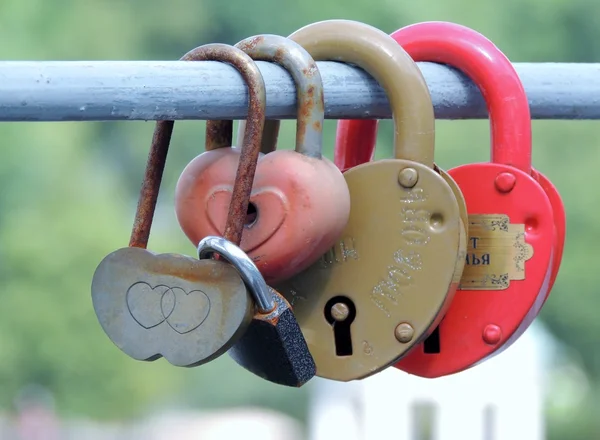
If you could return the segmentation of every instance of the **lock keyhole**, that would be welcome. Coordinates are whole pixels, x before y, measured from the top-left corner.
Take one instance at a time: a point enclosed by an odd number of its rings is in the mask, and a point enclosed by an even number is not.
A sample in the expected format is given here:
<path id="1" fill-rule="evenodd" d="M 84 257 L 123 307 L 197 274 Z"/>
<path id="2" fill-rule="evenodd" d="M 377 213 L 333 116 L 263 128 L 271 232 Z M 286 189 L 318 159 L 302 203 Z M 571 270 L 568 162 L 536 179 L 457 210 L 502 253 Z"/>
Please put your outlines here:
<path id="1" fill-rule="evenodd" d="M 423 344 L 424 352 L 426 354 L 440 354 L 440 344 L 439 325 L 432 333 L 428 338 L 426 338 Z"/>
<path id="2" fill-rule="evenodd" d="M 256 206 L 252 203 L 249 203 L 248 205 L 245 222 L 245 226 L 250 227 L 248 226 L 252 226 L 255 222 L 258 214 Z"/>
<path id="3" fill-rule="evenodd" d="M 332 327 L 334 334 L 335 347 L 337 356 L 349 356 L 353 354 L 352 348 L 351 331 L 351 325 L 356 316 L 356 309 L 354 303 L 349 298 L 342 296 L 338 296 L 329 300 L 325 306 L 324 312 L 326 320 Z"/>

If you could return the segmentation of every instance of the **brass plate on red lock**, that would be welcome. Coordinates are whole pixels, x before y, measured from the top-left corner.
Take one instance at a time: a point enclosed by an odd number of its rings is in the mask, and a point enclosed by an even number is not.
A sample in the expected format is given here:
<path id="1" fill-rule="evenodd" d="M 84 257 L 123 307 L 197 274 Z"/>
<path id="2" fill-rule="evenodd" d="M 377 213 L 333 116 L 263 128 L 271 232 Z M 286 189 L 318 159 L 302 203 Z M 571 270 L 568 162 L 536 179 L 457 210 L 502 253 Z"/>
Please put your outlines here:
<path id="1" fill-rule="evenodd" d="M 466 260 L 462 277 L 458 290 L 504 290 L 508 288 L 511 281 L 524 280 L 526 276 L 525 271 L 525 262 L 533 256 L 533 247 L 525 242 L 525 224 L 511 224 L 508 216 L 501 214 L 490 214 L 486 215 L 469 215 L 468 239 Z"/>

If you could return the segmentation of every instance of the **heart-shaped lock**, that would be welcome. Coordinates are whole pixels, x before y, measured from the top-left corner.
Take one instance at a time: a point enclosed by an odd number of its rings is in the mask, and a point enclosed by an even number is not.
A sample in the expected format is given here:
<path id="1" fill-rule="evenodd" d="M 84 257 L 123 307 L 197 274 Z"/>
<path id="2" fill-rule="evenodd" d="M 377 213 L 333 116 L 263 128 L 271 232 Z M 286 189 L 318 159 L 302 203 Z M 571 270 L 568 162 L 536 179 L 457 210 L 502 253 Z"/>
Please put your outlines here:
<path id="1" fill-rule="evenodd" d="M 322 133 L 324 118 L 324 106 L 322 81 L 315 62 L 302 47 L 284 37 L 273 35 L 260 35 L 243 40 L 235 46 L 255 60 L 274 61 L 290 72 L 297 86 L 298 94 L 298 116 L 295 150 L 279 150 L 260 157 L 250 202 L 254 216 L 245 227 L 240 246 L 252 258 L 267 282 L 271 283 L 288 278 L 312 264 L 336 242 L 347 223 L 350 207 L 350 198 L 346 183 L 341 173 L 330 160 L 322 156 Z M 176 190 L 176 213 L 182 229 L 191 241 L 196 243 L 205 236 L 219 235 L 224 227 L 239 151 L 236 147 L 225 148 L 224 142 L 231 139 L 218 134 L 230 128 L 229 122 L 208 121 L 206 133 L 213 133 L 220 140 L 207 142 L 211 148 L 218 148 L 203 153 L 190 162 L 181 175 Z"/>
<path id="2" fill-rule="evenodd" d="M 566 237 L 566 214 L 564 204 L 560 195 L 557 189 L 547 177 L 538 171 L 532 168 L 532 175 L 537 182 L 541 185 L 547 195 L 552 207 L 554 218 L 554 225 L 555 229 L 552 270 L 548 290 L 543 302 L 547 300 L 553 287 L 561 265 Z"/>
<path id="3" fill-rule="evenodd" d="M 458 203 L 461 223 L 460 232 L 461 237 L 459 241 L 461 248 L 458 254 L 464 256 L 466 253 L 466 248 L 468 217 L 465 200 L 458 186 L 448 173 L 436 166 L 436 170 L 451 188 Z M 264 128 L 261 143 L 261 152 L 266 154 L 276 150 L 278 135 L 280 127 L 280 121 L 276 120 L 266 120 Z M 453 279 L 455 284 L 458 285 L 464 268 L 464 258 L 459 258 L 456 262 L 455 270 Z M 240 145 L 243 143 L 245 128 L 245 123 L 241 122 L 238 129 L 237 144 Z M 248 39 L 248 44 L 251 48 L 254 46 L 252 39 Z M 417 79 L 421 80 L 426 87 L 425 79 L 420 75 Z M 366 132 L 372 134 L 373 143 L 375 143 L 376 133 Z M 430 115 L 433 119 L 433 114 Z"/>
<path id="4" fill-rule="evenodd" d="M 450 23 L 428 22 L 406 27 L 390 35 L 416 60 L 446 63 L 464 72 L 479 86 L 486 101 L 490 117 L 492 137 L 492 163 L 464 165 L 448 171 L 460 186 L 465 197 L 469 215 L 469 246 L 461 285 L 439 328 L 426 340 L 395 366 L 409 373 L 425 377 L 438 377 L 462 371 L 500 352 L 507 347 L 524 331 L 539 312 L 558 270 L 557 254 L 561 254 L 564 241 L 564 211 L 559 195 L 546 178 L 531 169 L 531 122 L 527 99 L 521 83 L 511 63 L 497 47 L 482 35 L 466 27 Z M 371 159 L 375 148 L 376 121 L 339 121 L 335 159 L 338 166 L 345 169 Z M 560 215 L 555 227 L 553 211 Z"/>
<path id="5" fill-rule="evenodd" d="M 219 356 L 235 345 L 251 325 L 254 309 L 254 304 L 244 282 L 234 267 L 225 262 L 209 259 L 198 259 L 176 254 L 156 254 L 146 249 L 174 123 L 173 121 L 159 121 L 156 125 L 129 246 L 118 250 L 105 257 L 96 270 L 92 283 L 92 301 L 98 319 L 106 334 L 123 352 L 137 360 L 152 361 L 163 357 L 173 365 L 189 367 L 203 364 Z M 233 187 L 233 195 L 225 228 L 227 239 L 239 241 L 244 223 L 261 142 L 260 138 L 265 122 L 266 95 L 264 82 L 256 64 L 245 53 L 231 46 L 220 44 L 210 44 L 193 49 L 181 59 L 186 61 L 209 60 L 229 63 L 237 69 L 248 83 L 250 109 L 248 129 L 239 159 L 239 168 Z"/>
<path id="6" fill-rule="evenodd" d="M 341 61 L 357 65 L 372 75 L 385 89 L 393 111 L 395 130 L 395 159 L 377 161 L 356 167 L 343 174 L 350 189 L 351 205 L 350 219 L 339 242 L 311 267 L 277 286 L 292 304 L 317 366 L 317 376 L 344 381 L 367 377 L 393 364 L 433 330 L 447 307 L 458 284 L 456 267 L 462 265 L 460 251 L 466 247 L 466 237 L 461 232 L 460 207 L 451 187 L 434 168 L 434 116 L 430 95 L 419 69 L 405 51 L 383 32 L 366 24 L 345 20 L 330 20 L 306 26 L 288 37 L 300 44 L 318 61 Z"/>

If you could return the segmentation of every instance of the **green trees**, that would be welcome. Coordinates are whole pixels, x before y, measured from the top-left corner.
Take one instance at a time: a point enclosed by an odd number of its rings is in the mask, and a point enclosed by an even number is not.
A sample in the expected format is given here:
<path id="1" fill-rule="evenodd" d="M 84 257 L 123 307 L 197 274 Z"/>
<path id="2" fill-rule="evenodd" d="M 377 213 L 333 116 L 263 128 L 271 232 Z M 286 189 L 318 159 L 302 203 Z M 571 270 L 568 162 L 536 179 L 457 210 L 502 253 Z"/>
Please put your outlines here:
<path id="1" fill-rule="evenodd" d="M 65 414 L 124 419 L 161 406 L 185 404 L 208 407 L 246 403 L 263 404 L 302 417 L 308 389 L 289 390 L 267 384 L 239 368 L 226 356 L 204 367 L 188 370 L 171 368 L 163 361 L 148 364 L 131 361 L 109 342 L 97 323 L 91 305 L 89 287 L 95 266 L 108 252 L 126 245 L 154 123 L 136 122 L 105 123 L 13 123 L 0 125 L 3 158 L 0 162 L 0 274 L 2 306 L 0 312 L 0 406 L 9 409 L 16 391 L 29 382 L 45 385 L 55 394 L 59 410 Z M 234 43 L 245 37 L 261 33 L 288 34 L 308 23 L 329 18 L 358 19 L 390 32 L 406 24 L 428 20 L 449 20 L 470 26 L 492 39 L 513 61 L 560 61 L 591 62 L 598 59 L 600 31 L 591 18 L 600 12 L 600 3 L 584 0 L 542 0 L 394 2 L 385 4 L 387 9 L 373 7 L 371 3 L 293 2 L 277 4 L 264 0 L 252 2 L 172 0 L 167 4 L 154 0 L 79 2 L 64 0 L 1 1 L 0 10 L 0 60 L 177 59 L 190 48 L 210 42 Z M 552 295 L 541 316 L 555 336 L 568 346 L 573 359 L 584 367 L 593 385 L 584 400 L 562 412 L 576 416 L 551 418 L 553 438 L 566 431 L 574 438 L 591 438 L 600 431 L 593 409 L 598 403 L 594 392 L 600 380 L 600 331 L 597 263 L 593 253 L 600 228 L 596 220 L 600 197 L 595 185 L 600 158 L 598 122 L 534 122 L 534 165 L 552 179 L 562 193 L 568 212 L 568 237 L 563 266 Z M 177 122 L 151 242 L 153 250 L 195 253 L 180 231 L 172 208 L 172 194 L 178 175 L 188 161 L 202 150 L 203 122 Z M 437 125 L 437 162 L 446 169 L 464 162 L 489 160 L 488 121 L 440 121 Z M 382 122 L 377 157 L 391 154 L 391 124 Z M 285 121 L 281 132 L 282 146 L 292 147 L 294 122 Z M 331 158 L 335 123 L 326 122 L 326 154 Z"/>

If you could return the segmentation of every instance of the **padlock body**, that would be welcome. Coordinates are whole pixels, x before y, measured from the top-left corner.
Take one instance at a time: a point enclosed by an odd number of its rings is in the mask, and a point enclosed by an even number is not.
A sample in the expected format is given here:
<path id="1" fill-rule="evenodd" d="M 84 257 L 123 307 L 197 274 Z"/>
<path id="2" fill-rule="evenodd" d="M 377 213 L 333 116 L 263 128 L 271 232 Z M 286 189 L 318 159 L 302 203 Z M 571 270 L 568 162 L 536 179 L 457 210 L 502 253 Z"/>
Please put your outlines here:
<path id="1" fill-rule="evenodd" d="M 254 261 L 268 283 L 272 283 L 296 274 L 316 261 L 337 240 L 347 223 L 350 207 L 350 197 L 344 177 L 331 161 L 325 158 L 319 159 L 308 157 L 291 150 L 282 150 L 260 156 L 249 202 L 257 214 L 255 220 L 245 226 L 240 246 Z M 239 148 L 228 148 L 206 168 L 202 154 L 189 164 L 183 172 L 178 183 L 176 193 L 176 211 L 181 227 L 193 244 L 210 235 L 223 235 L 239 158 Z"/>
<path id="2" fill-rule="evenodd" d="M 493 163 L 462 165 L 449 171 L 461 189 L 469 212 L 468 244 L 465 267 L 460 285 L 449 308 L 438 329 L 439 345 L 437 350 L 428 350 L 426 343 L 421 344 L 395 365 L 410 374 L 431 378 L 452 374 L 476 365 L 507 348 L 530 324 L 539 312 L 548 291 L 552 272 L 553 247 L 554 220 L 551 204 L 542 187 L 530 176 L 515 168 Z"/>
<path id="3" fill-rule="evenodd" d="M 235 345 L 227 352 L 239 365 L 265 380 L 285 386 L 300 387 L 313 378 L 316 372 L 316 367 L 300 329 L 289 302 L 277 292 L 270 289 L 275 303 L 275 308 L 266 314 L 256 313 L 248 329 Z"/>
<path id="4" fill-rule="evenodd" d="M 468 232 L 467 234 L 468 220 L 468 213 L 464 197 L 460 188 L 453 178 L 444 170 L 436 166 L 436 170 L 448 185 L 450 188 L 458 204 L 460 220 L 460 227 L 459 250 L 455 268 L 453 280 L 455 285 L 458 286 L 464 269 L 467 244 Z M 438 321 L 442 320 L 443 316 L 438 316 Z"/>
<path id="5" fill-rule="evenodd" d="M 350 219 L 339 241 L 314 264 L 302 273 L 275 286 L 291 304 L 317 366 L 317 376 L 340 381 L 347 381 L 367 377 L 389 366 L 406 353 L 434 328 L 447 307 L 457 286 L 454 277 L 460 246 L 460 216 L 458 204 L 450 187 L 439 174 L 424 165 L 404 160 L 390 159 L 360 165 L 343 173 L 350 191 L 351 203 Z M 349 310 L 350 323 L 343 354 L 339 334 L 330 320 L 331 309 Z M 399 184 L 399 173 L 410 167 L 419 175 L 416 184 L 409 189 Z"/>
<path id="6" fill-rule="evenodd" d="M 243 281 L 232 266 L 222 261 L 204 260 L 176 254 L 157 254 L 142 248 L 127 247 L 117 250 L 104 258 L 95 271 L 92 282 L 92 300 L 95 313 L 105 333 L 117 347 L 134 359 L 150 361 L 163 357 L 173 365 L 183 367 L 197 366 L 209 362 L 227 351 L 242 337 L 251 322 L 254 306 Z"/>
<path id="7" fill-rule="evenodd" d="M 557 189 L 548 178 L 537 170 L 532 169 L 532 174 L 535 179 L 543 188 L 551 204 L 554 218 L 554 224 L 555 228 L 552 273 L 549 288 L 545 299 L 547 299 L 553 286 L 561 266 L 566 236 L 566 216 L 564 204 L 560 195 Z"/>

